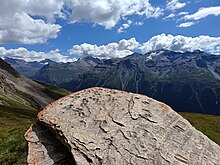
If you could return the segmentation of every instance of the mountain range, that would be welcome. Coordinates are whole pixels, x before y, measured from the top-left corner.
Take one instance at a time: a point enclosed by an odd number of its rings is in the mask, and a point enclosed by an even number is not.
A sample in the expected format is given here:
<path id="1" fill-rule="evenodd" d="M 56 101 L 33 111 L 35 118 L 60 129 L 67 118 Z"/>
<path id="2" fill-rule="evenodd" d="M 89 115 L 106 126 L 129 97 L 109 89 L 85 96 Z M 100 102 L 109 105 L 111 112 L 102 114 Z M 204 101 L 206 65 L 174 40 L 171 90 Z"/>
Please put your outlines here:
<path id="1" fill-rule="evenodd" d="M 55 62 L 49 59 L 46 59 L 39 62 L 35 61 L 31 62 L 28 62 L 24 60 L 19 59 L 15 59 L 6 57 L 4 60 L 5 61 L 11 65 L 14 69 L 25 76 L 30 77 L 30 78 L 34 76 L 36 73 L 38 71 L 44 66 L 51 62 L 52 62 L 56 63 Z"/>
<path id="2" fill-rule="evenodd" d="M 105 59 L 101 60 L 90 56 L 82 58 L 75 62 L 67 63 L 49 63 L 41 68 L 33 77 L 34 79 L 49 83 L 72 91 L 76 91 L 90 87 L 104 87 L 118 89 L 147 95 L 163 102 L 169 105 L 178 111 L 203 113 L 210 114 L 220 114 L 220 56 L 208 54 L 204 52 L 197 50 L 193 52 L 185 52 L 183 53 L 160 49 L 161 50 L 154 51 L 144 54 L 137 53 L 121 58 Z"/>

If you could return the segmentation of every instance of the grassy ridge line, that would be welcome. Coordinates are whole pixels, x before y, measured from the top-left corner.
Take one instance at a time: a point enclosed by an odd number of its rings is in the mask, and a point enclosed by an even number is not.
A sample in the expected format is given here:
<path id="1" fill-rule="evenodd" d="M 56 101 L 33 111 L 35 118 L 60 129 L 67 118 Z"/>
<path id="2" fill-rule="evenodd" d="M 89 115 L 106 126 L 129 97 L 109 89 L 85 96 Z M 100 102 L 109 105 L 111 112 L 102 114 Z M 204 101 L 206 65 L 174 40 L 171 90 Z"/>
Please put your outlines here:
<path id="1" fill-rule="evenodd" d="M 200 131 L 207 136 L 212 140 L 218 144 L 219 146 L 220 144 L 220 116 L 214 115 L 201 114 L 193 113 L 183 112 L 178 113 L 181 115 L 191 123 L 196 129 Z"/>
<path id="2" fill-rule="evenodd" d="M 62 97 L 71 93 L 71 92 L 63 88 L 61 88 L 48 84 L 47 83 L 35 80 L 35 82 L 36 82 L 44 86 L 45 88 L 45 90 L 43 92 L 49 96 L 53 99 L 56 100 Z"/>

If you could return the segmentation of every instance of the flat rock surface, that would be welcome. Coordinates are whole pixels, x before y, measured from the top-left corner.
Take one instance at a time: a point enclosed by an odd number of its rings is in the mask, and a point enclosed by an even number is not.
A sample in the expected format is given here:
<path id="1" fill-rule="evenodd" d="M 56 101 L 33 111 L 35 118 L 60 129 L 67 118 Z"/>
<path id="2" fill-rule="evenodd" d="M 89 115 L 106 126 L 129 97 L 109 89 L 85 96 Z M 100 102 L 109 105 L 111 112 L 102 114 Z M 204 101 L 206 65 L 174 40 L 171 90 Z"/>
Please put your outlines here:
<path id="1" fill-rule="evenodd" d="M 29 152 L 27 160 L 28 164 L 36 164 L 71 164 L 83 165 L 92 164 L 145 164 L 166 165 L 170 164 L 175 165 L 183 165 L 187 164 L 194 165 L 220 165 L 220 147 L 200 132 L 195 129 L 190 123 L 165 104 L 157 101 L 146 96 L 110 89 L 100 88 L 90 88 L 85 90 L 74 93 L 55 102 L 49 105 L 38 114 L 38 122 L 28 130 L 25 136 L 28 142 Z M 61 146 L 56 148 L 66 148 L 65 152 L 53 149 L 54 140 Z M 41 140 L 39 133 L 43 130 L 44 140 Z M 53 134 L 53 136 L 47 136 L 47 134 Z"/>

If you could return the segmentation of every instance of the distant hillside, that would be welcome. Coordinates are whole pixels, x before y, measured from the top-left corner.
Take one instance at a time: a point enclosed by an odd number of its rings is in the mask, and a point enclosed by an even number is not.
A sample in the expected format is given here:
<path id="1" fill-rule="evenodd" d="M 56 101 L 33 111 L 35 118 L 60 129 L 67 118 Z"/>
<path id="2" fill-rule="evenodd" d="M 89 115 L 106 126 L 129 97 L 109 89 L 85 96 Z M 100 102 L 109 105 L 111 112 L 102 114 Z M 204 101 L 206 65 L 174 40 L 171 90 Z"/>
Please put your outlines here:
<path id="1" fill-rule="evenodd" d="M 220 144 L 220 116 L 218 115 L 212 115 L 202 114 L 194 113 L 180 112 L 179 114 L 189 121 L 195 128 L 202 132 L 206 135 L 212 140 L 215 141 L 219 146 Z"/>
<path id="2" fill-rule="evenodd" d="M 78 60 L 78 61 L 66 63 L 50 63 L 41 68 L 33 77 L 34 79 L 42 81 L 55 85 L 63 84 L 64 83 L 68 83 L 73 80 L 77 80 L 76 79 L 80 80 L 79 77 L 83 75 L 81 74 L 87 73 L 92 70 L 96 65 L 101 64 L 104 62 L 96 58 L 90 57 L 86 57 L 84 58 Z"/>
<path id="3" fill-rule="evenodd" d="M 27 129 L 29 125 L 33 122 L 35 117 L 37 113 L 40 109 L 54 100 L 69 94 L 69 91 L 62 89 L 43 83 L 38 83 L 31 80 L 25 77 L 16 71 L 7 63 L 0 58 L 0 154 L 0 164 L 25 164 L 25 158 L 27 153 L 26 147 L 26 143 L 23 137 L 24 133 Z"/>
<path id="4" fill-rule="evenodd" d="M 99 87 L 105 87 L 123 90 L 143 94 L 164 102 L 172 107 L 177 111 L 202 113 L 211 114 L 220 114 L 220 56 L 212 55 L 199 51 L 181 53 L 161 49 L 156 51 L 150 52 L 144 55 L 136 53 L 126 57 L 122 58 L 102 60 L 96 61 L 96 59 L 91 57 L 86 57 L 90 59 L 89 62 L 84 58 L 72 63 L 60 64 L 50 64 L 45 66 L 37 72 L 34 78 L 51 84 L 60 86 L 72 91 L 76 91 L 90 87 L 98 86 Z"/>
<path id="5" fill-rule="evenodd" d="M 20 107 L 20 106 L 24 106 L 27 108 L 32 108 L 37 109 L 45 106 L 52 101 L 58 98 L 49 94 L 49 90 L 48 86 L 45 86 L 45 84 L 40 84 L 32 80 L 27 78 L 16 71 L 7 63 L 1 59 L 0 60 L 0 101 L 1 105 Z M 67 90 L 66 93 L 68 93 Z"/>

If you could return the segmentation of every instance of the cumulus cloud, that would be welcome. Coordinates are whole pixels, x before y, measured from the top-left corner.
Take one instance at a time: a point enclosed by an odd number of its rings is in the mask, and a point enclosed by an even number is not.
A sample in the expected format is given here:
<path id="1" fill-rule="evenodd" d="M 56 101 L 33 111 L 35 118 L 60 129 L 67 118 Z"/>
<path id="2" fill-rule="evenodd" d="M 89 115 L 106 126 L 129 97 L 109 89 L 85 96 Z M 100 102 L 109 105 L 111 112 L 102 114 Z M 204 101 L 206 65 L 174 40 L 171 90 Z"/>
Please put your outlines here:
<path id="1" fill-rule="evenodd" d="M 182 23 L 177 27 L 189 27 L 195 24 L 194 22 L 184 22 L 186 23 Z"/>
<path id="2" fill-rule="evenodd" d="M 220 6 L 216 6 L 214 7 L 200 8 L 197 12 L 193 14 L 187 15 L 184 16 L 183 19 L 188 20 L 199 20 L 211 15 L 218 16 L 220 15 Z"/>
<path id="3" fill-rule="evenodd" d="M 172 1 L 167 1 L 166 8 L 168 10 L 174 11 L 178 9 L 182 8 L 186 6 L 186 3 L 182 3 L 178 1 L 180 0 L 170 0 Z"/>
<path id="4" fill-rule="evenodd" d="M 126 32 L 126 28 L 127 30 L 130 26 L 134 25 L 135 26 L 142 26 L 144 23 L 140 21 L 136 22 L 132 22 L 131 20 L 128 20 L 127 23 L 122 24 L 118 29 L 117 32 L 120 33 Z"/>
<path id="5" fill-rule="evenodd" d="M 40 16 L 45 18 L 51 21 L 55 19 L 57 17 L 64 18 L 66 13 L 62 12 L 62 8 L 63 9 L 65 4 L 64 1 L 60 0 L 27 0 L 20 0 L 23 1 L 24 9 L 24 11 L 31 15 L 32 16 Z"/>
<path id="6" fill-rule="evenodd" d="M 89 22 L 93 24 L 97 24 L 109 29 L 113 28 L 122 19 L 126 20 L 130 15 L 135 15 L 146 18 L 157 18 L 163 14 L 163 10 L 159 7 L 152 6 L 149 0 L 98 0 L 94 1 L 88 0 L 21 0 L 14 1 L 16 0 L 2 0 L 0 7 L 0 43 L 13 43 L 28 44 L 45 43 L 49 39 L 57 37 L 58 33 L 61 29 L 60 25 L 55 23 L 57 18 L 60 18 L 71 23 L 84 22 Z M 125 29 L 129 26 L 129 24 L 125 24 L 121 26 Z"/>
<path id="7" fill-rule="evenodd" d="M 25 48 L 21 47 L 16 49 L 5 49 L 4 47 L 0 47 L 0 58 L 4 58 L 3 59 L 7 57 L 9 58 L 20 59 L 24 60 L 28 62 L 35 61 L 41 61 L 46 59 L 50 59 L 57 62 L 72 62 L 76 60 L 75 58 L 70 58 L 61 54 L 60 53 L 58 49 L 52 50 L 46 53 L 47 52 L 42 52 L 30 51 Z"/>
<path id="8" fill-rule="evenodd" d="M 128 55 L 132 54 L 133 51 L 139 47 L 139 43 L 137 42 L 135 38 L 130 38 L 132 39 L 126 40 L 124 39 L 119 41 L 119 43 L 110 43 L 106 45 L 96 46 L 98 45 L 93 45 L 85 43 L 80 45 L 74 45 L 70 51 L 71 54 L 82 56 L 92 56 L 102 58 L 119 58 L 124 57 Z"/>
<path id="9" fill-rule="evenodd" d="M 151 38 L 145 43 L 141 43 L 137 42 L 135 38 L 132 38 L 127 40 L 123 39 L 116 43 L 111 43 L 104 45 L 99 46 L 85 43 L 79 45 L 75 45 L 68 51 L 72 55 L 77 55 L 81 57 L 90 56 L 97 57 L 102 59 L 111 58 L 121 58 L 131 54 L 136 51 L 144 53 L 160 49 L 165 49 L 169 50 L 182 52 L 199 50 L 204 51 L 211 54 L 220 55 L 220 37 L 201 36 L 195 37 L 190 37 L 179 35 L 174 36 L 170 34 L 166 35 L 167 34 L 161 34 L 155 36 Z M 3 48 L 5 47 L 0 47 L 0 58 L 4 58 L 8 57 L 18 59 L 22 59 L 26 61 L 40 61 L 46 59 L 50 59 L 54 61 L 61 62 L 72 62 L 76 60 L 76 58 L 71 58 L 68 56 L 62 55 L 58 49 L 52 50 L 48 52 L 42 52 L 30 51 L 25 48 L 9 49 Z"/>
<path id="10" fill-rule="evenodd" d="M 46 1 L 40 0 L 31 1 L 21 0 L 17 1 L 11 0 L 1 1 L 0 10 L 0 43 L 22 43 L 27 44 L 44 43 L 50 38 L 57 38 L 57 33 L 61 30 L 61 26 L 57 24 L 46 22 L 46 19 L 53 19 L 55 15 L 61 15 L 60 10 L 63 4 L 55 0 Z M 45 17 L 45 20 L 40 18 L 36 19 L 32 16 Z"/>
<path id="11" fill-rule="evenodd" d="M 188 37 L 180 35 L 174 36 L 170 34 L 166 35 L 167 34 L 161 34 L 153 37 L 145 43 L 143 43 L 141 47 L 138 48 L 142 50 L 142 52 L 147 52 L 160 49 L 166 49 L 174 51 L 183 51 L 181 52 L 190 51 L 201 50 L 206 52 L 218 55 L 220 55 L 220 37 L 214 37 L 206 36 L 202 35 L 197 37 Z"/>
<path id="12" fill-rule="evenodd" d="M 69 17 L 72 23 L 77 22 L 82 22 L 84 21 L 89 22 L 103 26 L 107 29 L 110 29 L 114 27 L 117 23 L 117 22 L 123 18 L 127 18 L 128 16 L 133 15 L 143 16 L 146 18 L 158 18 L 163 12 L 162 8 L 152 6 L 149 1 L 149 0 L 99 0 L 94 1 L 88 0 L 81 1 L 79 0 L 69 0 L 68 6 L 72 13 L 71 13 L 70 17 Z"/>
<path id="13" fill-rule="evenodd" d="M 125 31 L 125 29 L 129 28 L 131 26 L 132 22 L 131 20 L 128 20 L 127 23 L 121 25 L 121 27 L 116 31 L 119 33 L 121 33 Z"/>
<path id="14" fill-rule="evenodd" d="M 164 49 L 181 52 L 200 50 L 209 53 L 213 54 L 220 55 L 220 37 L 201 36 L 195 37 L 189 37 L 180 35 L 174 36 L 170 34 L 166 35 L 167 34 L 161 34 L 155 36 L 151 38 L 146 42 L 141 44 L 142 43 L 137 42 L 135 38 L 132 38 L 128 40 L 123 39 L 117 43 L 110 43 L 106 45 L 103 45 L 99 46 L 85 43 L 80 45 L 74 45 L 69 51 L 71 54 L 78 55 L 82 57 L 87 56 L 92 56 L 100 58 L 119 58 L 124 57 L 131 54 L 136 51 L 138 51 L 144 53 L 160 49 Z"/>

